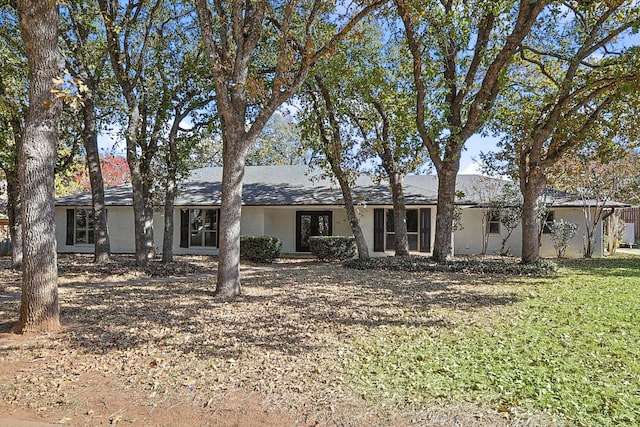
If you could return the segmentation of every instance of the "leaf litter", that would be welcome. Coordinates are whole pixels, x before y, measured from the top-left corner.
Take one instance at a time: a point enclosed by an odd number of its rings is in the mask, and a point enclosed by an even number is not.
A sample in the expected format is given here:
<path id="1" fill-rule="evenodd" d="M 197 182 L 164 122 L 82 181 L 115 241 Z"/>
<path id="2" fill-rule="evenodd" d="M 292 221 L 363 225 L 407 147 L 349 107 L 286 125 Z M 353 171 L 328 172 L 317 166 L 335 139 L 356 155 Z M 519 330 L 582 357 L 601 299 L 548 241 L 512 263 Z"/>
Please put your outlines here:
<path id="1" fill-rule="evenodd" d="M 504 415 L 465 405 L 415 409 L 382 407 L 361 397 L 352 387 L 346 367 L 352 341 L 375 333 L 376 329 L 402 325 L 411 328 L 455 324 L 468 308 L 474 306 L 484 295 L 503 292 L 492 286 L 492 277 L 476 278 L 474 283 L 464 285 L 453 275 L 352 270 L 307 259 L 284 259 L 270 265 L 242 264 L 243 295 L 227 303 L 214 298 L 216 259 L 209 256 L 184 256 L 168 266 L 154 260 L 147 269 L 136 269 L 131 256 L 115 256 L 112 264 L 95 266 L 88 255 L 60 255 L 59 260 L 59 294 L 64 331 L 57 335 L 28 337 L 0 333 L 0 415 L 39 419 L 71 425 L 241 425 L 260 423 L 267 425 L 442 425 L 460 424 L 492 425 L 509 423 Z M 19 274 L 11 270 L 2 268 L 3 294 L 15 296 L 0 299 L 0 327 L 7 332 L 19 309 Z"/>

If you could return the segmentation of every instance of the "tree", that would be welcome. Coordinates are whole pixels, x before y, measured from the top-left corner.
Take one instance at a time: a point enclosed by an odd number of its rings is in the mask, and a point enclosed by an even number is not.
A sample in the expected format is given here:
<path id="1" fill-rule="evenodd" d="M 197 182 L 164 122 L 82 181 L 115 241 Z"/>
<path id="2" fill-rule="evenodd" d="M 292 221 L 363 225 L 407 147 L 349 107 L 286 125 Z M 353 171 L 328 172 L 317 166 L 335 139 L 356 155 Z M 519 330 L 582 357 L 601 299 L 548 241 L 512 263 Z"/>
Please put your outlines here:
<path id="1" fill-rule="evenodd" d="M 98 26 L 99 12 L 95 3 L 91 1 L 74 0 L 65 3 L 66 7 L 63 22 L 65 26 L 61 36 L 67 52 L 65 64 L 76 85 L 79 92 L 74 95 L 78 98 L 76 110 L 80 111 L 80 117 L 74 121 L 74 137 L 79 135 L 85 150 L 85 158 L 90 184 L 92 198 L 94 237 L 94 263 L 105 263 L 110 261 L 110 245 L 104 196 L 104 183 L 98 147 L 98 137 L 101 118 L 100 109 L 105 110 L 106 101 L 114 97 L 109 95 L 110 89 L 107 82 L 110 77 L 107 64 L 106 33 Z"/>
<path id="2" fill-rule="evenodd" d="M 53 181 L 59 121 L 61 114 L 61 102 L 53 95 L 54 81 L 60 78 L 62 58 L 58 49 L 58 30 L 59 14 L 57 5 L 47 0 L 17 0 L 17 7 L 22 37 L 29 66 L 29 110 L 26 118 L 20 155 L 20 166 L 19 175 L 23 232 L 22 294 L 19 320 L 12 330 L 19 333 L 55 332 L 60 329 L 57 278 L 57 262 L 54 214 Z"/>
<path id="3" fill-rule="evenodd" d="M 566 4 L 551 10 L 537 26 L 520 51 L 517 59 L 504 78 L 512 82 L 500 97 L 494 128 L 502 136 L 500 144 L 501 151 L 493 156 L 519 181 L 524 200 L 522 224 L 522 262 L 535 263 L 539 257 L 538 223 L 535 206 L 546 185 L 546 174 L 569 150 L 593 140 L 590 134 L 598 127 L 607 128 L 620 99 L 638 91 L 637 81 L 640 77 L 637 46 L 628 46 L 617 42 L 633 32 L 640 23 L 640 10 L 629 2 L 579 2 Z"/>
<path id="4" fill-rule="evenodd" d="M 129 165 L 133 194 L 135 256 L 137 265 L 146 265 L 149 258 L 154 255 L 153 234 L 153 210 L 151 189 L 153 182 L 152 161 L 158 149 L 159 129 L 164 123 L 167 113 L 166 109 L 151 110 L 162 115 L 149 124 L 147 115 L 148 109 L 147 101 L 152 93 L 148 90 L 144 75 L 146 69 L 149 64 L 149 55 L 154 43 L 159 41 L 160 14 L 164 0 L 155 0 L 151 2 L 122 2 L 115 0 L 98 0 L 100 12 L 107 38 L 107 48 L 113 72 L 127 106 L 125 135 L 127 160 Z"/>
<path id="5" fill-rule="evenodd" d="M 506 247 L 507 242 L 516 227 L 520 224 L 522 216 L 522 210 L 523 200 L 518 186 L 508 183 L 503 186 L 501 194 L 494 200 L 490 203 L 491 207 L 491 211 L 490 216 L 500 222 L 506 230 L 501 243 L 500 255 L 505 256 L 509 253 L 509 248 Z"/>
<path id="6" fill-rule="evenodd" d="M 306 159 L 304 149 L 301 143 L 301 136 L 297 125 L 291 116 L 276 112 L 267 123 L 265 127 L 253 146 L 249 150 L 247 157 L 247 165 L 254 166 L 281 165 L 305 165 Z"/>
<path id="7" fill-rule="evenodd" d="M 611 206 L 611 202 L 618 200 L 623 201 L 632 200 L 634 191 L 640 186 L 640 178 L 634 173 L 628 172 L 637 170 L 640 165 L 639 157 L 636 152 L 625 150 L 618 150 L 612 153 L 598 153 L 593 147 L 572 155 L 567 155 L 557 163 L 553 171 L 549 175 L 549 180 L 555 188 L 576 195 L 582 202 L 586 233 L 584 237 L 584 258 L 591 258 L 596 248 L 595 233 L 602 221 L 613 215 L 617 225 L 619 217 L 615 218 L 615 206 Z M 617 242 L 617 230 L 612 230 L 609 234 L 610 241 Z"/>
<path id="8" fill-rule="evenodd" d="M 428 152 L 438 174 L 438 202 L 433 258 L 438 262 L 450 257 L 456 190 L 456 181 L 462 149 L 469 138 L 483 128 L 494 110 L 496 96 L 507 81 L 504 77 L 504 72 L 547 3 L 543 0 L 495 1 L 474 1 L 418 2 L 394 0 L 404 28 L 405 38 L 412 57 L 416 102 L 416 123 L 420 137 Z"/>
<path id="9" fill-rule="evenodd" d="M 12 269 L 22 269 L 22 229 L 20 215 L 20 198 L 18 174 L 18 161 L 24 126 L 24 119 L 27 113 L 28 105 L 28 68 L 23 44 L 21 42 L 19 23 L 15 11 L 5 6 L 0 6 L 0 38 L 4 41 L 0 45 L 0 60 L 3 65 L 0 69 L 0 167 L 4 172 L 7 182 L 7 210 L 12 248 Z"/>
<path id="10" fill-rule="evenodd" d="M 195 4 L 205 49 L 215 83 L 217 107 L 220 118 L 223 147 L 223 166 L 219 254 L 216 294 L 222 297 L 232 297 L 241 294 L 240 271 L 240 220 L 242 200 L 242 182 L 248 149 L 253 145 L 270 118 L 280 106 L 295 94 L 304 82 L 310 69 L 322 58 L 332 53 L 336 46 L 359 21 L 384 3 L 384 0 L 371 0 L 362 4 L 355 2 L 334 4 L 318 0 L 274 2 L 261 1 L 255 2 L 213 0 L 212 4 L 207 0 L 196 0 Z"/>
<path id="11" fill-rule="evenodd" d="M 336 106 L 335 91 L 332 92 L 321 76 L 317 69 L 314 78 L 306 84 L 303 100 L 303 108 L 301 124 L 303 130 L 302 134 L 306 147 L 310 148 L 312 155 L 311 165 L 320 166 L 336 179 L 341 189 L 346 214 L 352 232 L 354 236 L 359 259 L 369 259 L 369 250 L 359 220 L 352 188 L 354 182 L 357 177 L 359 163 L 356 156 L 352 156 L 354 139 L 349 134 L 345 135 L 343 123 L 340 119 L 341 110 Z M 331 86 L 334 90 L 338 88 Z"/>

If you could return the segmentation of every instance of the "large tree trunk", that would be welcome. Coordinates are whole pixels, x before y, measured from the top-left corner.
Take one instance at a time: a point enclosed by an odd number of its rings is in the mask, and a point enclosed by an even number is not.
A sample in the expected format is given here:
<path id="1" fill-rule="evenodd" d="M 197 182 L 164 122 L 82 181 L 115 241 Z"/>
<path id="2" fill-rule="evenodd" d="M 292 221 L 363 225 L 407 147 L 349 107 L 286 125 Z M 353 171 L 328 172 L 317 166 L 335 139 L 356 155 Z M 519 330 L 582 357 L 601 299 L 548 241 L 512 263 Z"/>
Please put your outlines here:
<path id="1" fill-rule="evenodd" d="M 456 184 L 457 174 L 459 167 L 459 159 L 452 161 L 443 162 L 438 172 L 438 203 L 437 207 L 435 237 L 433 252 L 433 259 L 438 262 L 446 261 L 451 255 L 452 249 L 452 243 L 453 221 L 455 210 Z"/>
<path id="2" fill-rule="evenodd" d="M 130 108 L 129 117 L 129 122 L 126 135 L 127 151 L 127 160 L 130 170 L 133 195 L 134 228 L 135 250 L 135 261 L 137 266 L 144 266 L 148 264 L 149 258 L 153 257 L 153 233 L 152 229 L 153 217 L 153 212 L 150 206 L 149 193 L 148 188 L 145 182 L 145 172 L 143 163 L 138 153 L 138 146 L 137 142 L 141 123 L 141 118 L 139 108 L 134 94 L 130 94 L 128 103 L 134 107 Z"/>
<path id="3" fill-rule="evenodd" d="M 539 231 L 540 221 L 537 211 L 537 202 L 544 187 L 545 183 L 544 177 L 540 174 L 531 173 L 526 176 L 520 176 L 520 184 L 523 197 L 522 224 L 522 263 L 527 264 L 531 264 L 537 262 L 540 257 L 539 253 L 540 247 Z"/>
<path id="4" fill-rule="evenodd" d="M 85 147 L 92 195 L 92 203 L 94 219 L 94 262 L 99 264 L 110 262 L 110 242 L 108 233 L 107 220 L 104 192 L 104 185 L 99 156 L 97 139 L 98 137 L 95 105 L 92 98 L 88 97 L 82 110 L 84 121 L 84 126 L 82 134 L 84 146 Z"/>
<path id="5" fill-rule="evenodd" d="M 53 79 L 61 74 L 62 58 L 57 46 L 59 17 L 57 4 L 47 0 L 17 0 L 17 6 L 22 34 L 29 65 L 29 103 L 30 107 L 27 115 L 20 154 L 19 178 L 22 198 L 21 209 L 23 232 L 22 294 L 19 320 L 12 330 L 19 333 L 54 332 L 60 330 L 57 278 L 57 260 L 54 215 L 54 168 L 57 152 L 58 129 L 61 113 L 61 104 L 52 97 Z"/>
<path id="6" fill-rule="evenodd" d="M 393 205 L 395 243 L 394 247 L 395 251 L 395 256 L 404 257 L 409 256 L 409 249 L 407 233 L 406 212 L 402 182 L 402 176 L 396 169 L 389 174 L 390 184 L 392 193 Z"/>
<path id="7" fill-rule="evenodd" d="M 243 180 L 246 157 L 246 149 L 233 150 L 229 147 L 242 147 L 238 139 L 245 136 L 241 131 L 237 131 L 231 138 L 238 138 L 234 144 L 225 144 L 223 152 L 223 172 L 221 190 L 220 230 L 217 284 L 215 295 L 224 298 L 231 298 L 241 294 L 240 268 L 240 234 Z"/>

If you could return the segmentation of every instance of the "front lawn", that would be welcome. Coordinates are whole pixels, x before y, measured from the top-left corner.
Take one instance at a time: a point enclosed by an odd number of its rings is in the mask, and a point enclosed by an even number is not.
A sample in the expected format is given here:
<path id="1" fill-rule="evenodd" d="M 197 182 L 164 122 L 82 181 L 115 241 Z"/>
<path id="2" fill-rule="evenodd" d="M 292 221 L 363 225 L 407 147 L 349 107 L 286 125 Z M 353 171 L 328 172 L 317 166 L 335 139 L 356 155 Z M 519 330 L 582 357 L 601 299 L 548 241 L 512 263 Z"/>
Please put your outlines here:
<path id="1" fill-rule="evenodd" d="M 602 260 L 577 260 L 562 263 L 559 277 L 548 279 L 523 279 L 510 287 L 515 294 L 515 303 L 500 306 L 488 305 L 466 310 L 437 310 L 450 326 L 432 325 L 414 327 L 388 325 L 359 340 L 353 350 L 349 371 L 361 395 L 391 405 L 422 407 L 464 401 L 494 408 L 498 411 L 512 414 L 546 414 L 550 424 L 603 425 L 640 425 L 640 277 L 640 261 L 637 257 Z"/>

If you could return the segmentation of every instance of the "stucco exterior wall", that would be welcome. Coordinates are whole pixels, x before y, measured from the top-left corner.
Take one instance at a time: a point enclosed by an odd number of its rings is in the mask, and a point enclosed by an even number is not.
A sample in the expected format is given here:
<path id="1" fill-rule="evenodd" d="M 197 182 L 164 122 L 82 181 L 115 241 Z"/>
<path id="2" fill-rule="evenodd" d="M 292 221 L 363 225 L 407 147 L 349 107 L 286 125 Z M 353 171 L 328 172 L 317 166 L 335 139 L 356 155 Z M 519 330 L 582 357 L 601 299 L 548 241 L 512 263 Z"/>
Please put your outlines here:
<path id="1" fill-rule="evenodd" d="M 114 207 L 112 206 L 107 208 L 107 217 L 109 234 L 111 249 L 111 253 L 131 253 L 135 252 L 133 212 L 132 207 Z M 86 244 L 66 245 L 66 210 L 71 207 L 55 207 L 55 219 L 57 246 L 58 253 L 94 253 L 94 244 Z M 160 233 L 162 229 L 162 225 L 160 225 Z"/>
<path id="2" fill-rule="evenodd" d="M 482 208 L 469 208 L 462 211 L 461 220 L 464 229 L 454 232 L 455 250 L 456 255 L 480 254 L 482 250 Z M 583 256 L 586 227 L 582 208 L 550 208 L 554 213 L 554 218 L 557 222 L 561 219 L 578 225 L 578 229 L 575 236 L 570 241 L 565 254 L 566 258 L 578 258 Z M 505 246 L 513 256 L 521 256 L 522 242 L 522 231 L 520 225 L 514 229 Z M 502 223 L 500 229 L 500 234 L 489 234 L 487 254 L 495 254 L 499 252 L 502 240 L 507 233 Z M 550 234 L 543 234 L 541 239 L 540 256 L 551 258 L 557 257 Z M 602 257 L 604 253 L 603 243 L 602 228 L 598 227 L 594 234 L 596 246 L 594 257 Z"/>
<path id="3" fill-rule="evenodd" d="M 282 253 L 295 253 L 296 225 L 296 211 L 328 210 L 332 211 L 333 223 L 333 236 L 352 236 L 351 230 L 343 206 L 325 207 L 243 207 L 241 229 L 242 235 L 269 235 L 279 237 L 283 242 Z M 132 207 L 108 207 L 107 212 L 112 253 L 133 253 L 135 249 L 134 234 L 133 211 Z M 462 210 L 461 221 L 464 229 L 454 232 L 454 250 L 457 255 L 478 254 L 482 252 L 482 210 L 478 208 L 468 208 Z M 569 221 L 578 225 L 576 236 L 571 240 L 566 253 L 566 257 L 582 257 L 586 232 L 584 216 L 581 208 L 554 208 L 555 219 Z M 58 252 L 92 253 L 94 249 L 92 244 L 66 245 L 66 206 L 55 208 L 56 235 Z M 373 226 L 374 206 L 358 207 L 359 218 L 371 256 L 381 256 L 392 255 L 393 251 L 373 252 Z M 180 248 L 180 207 L 174 210 L 174 254 L 218 254 L 218 248 L 201 247 Z M 162 249 L 164 219 L 161 210 L 154 213 L 154 246 L 159 254 Z M 519 225 L 509 238 L 507 245 L 512 255 L 521 256 L 521 229 Z M 487 254 L 496 254 L 499 250 L 505 229 L 501 225 L 499 234 L 490 234 Z M 543 234 L 540 254 L 544 257 L 555 257 L 556 252 L 549 234 Z M 593 257 L 602 257 L 604 252 L 601 226 L 595 232 L 596 250 Z M 436 208 L 431 205 L 431 249 L 434 241 Z M 415 254 L 430 255 L 424 253 Z"/>

